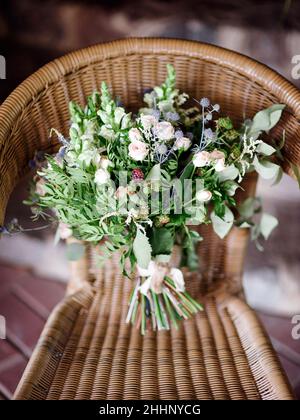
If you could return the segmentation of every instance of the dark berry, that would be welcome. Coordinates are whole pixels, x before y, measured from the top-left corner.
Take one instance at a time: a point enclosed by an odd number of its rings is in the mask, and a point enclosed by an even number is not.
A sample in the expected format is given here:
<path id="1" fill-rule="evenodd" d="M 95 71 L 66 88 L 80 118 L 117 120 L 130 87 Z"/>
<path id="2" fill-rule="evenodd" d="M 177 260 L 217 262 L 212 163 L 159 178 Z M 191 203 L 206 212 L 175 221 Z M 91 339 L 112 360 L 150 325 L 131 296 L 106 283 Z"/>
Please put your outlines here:
<path id="1" fill-rule="evenodd" d="M 135 180 L 142 180 L 144 179 L 144 175 L 143 171 L 139 168 L 135 168 L 134 170 L 133 168 L 132 175 L 132 179 Z"/>

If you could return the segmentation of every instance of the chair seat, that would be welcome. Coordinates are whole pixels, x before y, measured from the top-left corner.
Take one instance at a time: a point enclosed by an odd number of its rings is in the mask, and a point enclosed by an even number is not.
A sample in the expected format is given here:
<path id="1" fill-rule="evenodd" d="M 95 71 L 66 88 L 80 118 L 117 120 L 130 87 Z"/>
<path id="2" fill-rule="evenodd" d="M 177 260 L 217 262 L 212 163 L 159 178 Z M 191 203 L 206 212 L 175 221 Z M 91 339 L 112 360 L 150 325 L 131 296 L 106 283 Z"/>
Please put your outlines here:
<path id="1" fill-rule="evenodd" d="M 50 316 L 27 368 L 15 394 L 15 399 L 199 399 L 293 399 L 290 388 L 272 346 L 255 314 L 244 301 L 236 297 L 223 295 L 203 298 L 205 310 L 189 320 L 182 322 L 177 331 L 174 327 L 170 331 L 148 332 L 143 337 L 138 330 L 124 322 L 128 306 L 128 297 L 131 287 L 131 281 L 121 276 L 116 262 L 106 266 L 95 285 L 87 285 L 61 302 Z"/>

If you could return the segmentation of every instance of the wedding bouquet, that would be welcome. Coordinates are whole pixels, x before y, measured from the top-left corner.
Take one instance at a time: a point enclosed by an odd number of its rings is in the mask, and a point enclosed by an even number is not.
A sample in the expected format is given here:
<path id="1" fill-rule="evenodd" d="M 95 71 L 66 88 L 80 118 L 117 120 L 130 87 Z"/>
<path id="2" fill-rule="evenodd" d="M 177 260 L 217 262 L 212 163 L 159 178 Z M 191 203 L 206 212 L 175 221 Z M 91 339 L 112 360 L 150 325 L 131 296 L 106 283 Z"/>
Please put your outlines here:
<path id="1" fill-rule="evenodd" d="M 208 98 L 191 101 L 193 106 L 187 106 L 189 96 L 176 88 L 176 75 L 173 66 L 167 65 L 167 78 L 162 84 L 144 94 L 144 106 L 134 115 L 126 111 L 119 101 L 113 98 L 106 84 L 102 82 L 101 93 L 93 93 L 84 109 L 74 103 L 70 103 L 71 126 L 68 139 L 53 129 L 62 145 L 55 156 L 46 156 L 46 163 L 40 163 L 28 204 L 32 206 L 35 218 L 42 217 L 58 221 L 57 236 L 64 239 L 70 236 L 102 248 L 100 263 L 117 250 L 120 254 L 120 262 L 124 275 L 137 278 L 129 303 L 127 321 L 137 325 L 143 334 L 150 323 L 155 330 L 168 329 L 172 322 L 176 327 L 179 320 L 188 318 L 201 309 L 201 305 L 186 292 L 184 277 L 180 267 L 198 270 L 197 244 L 202 238 L 191 226 L 210 223 L 218 236 L 223 239 L 234 225 L 251 229 L 252 236 L 257 242 L 261 234 L 266 239 L 278 222 L 273 216 L 263 213 L 257 223 L 254 216 L 260 207 L 259 199 L 249 198 L 238 207 L 234 197 L 247 173 L 255 171 L 263 177 L 278 182 L 281 175 L 281 168 L 271 160 L 273 156 L 280 153 L 280 145 L 265 143 L 261 135 L 273 128 L 280 118 L 284 105 L 277 104 L 257 113 L 253 118 L 236 127 L 228 116 L 220 116 L 220 105 L 211 103 Z M 84 249 L 76 242 L 69 247 L 70 258 L 80 257 Z M 180 251 L 180 263 L 173 265 L 171 256 L 176 245 Z"/>

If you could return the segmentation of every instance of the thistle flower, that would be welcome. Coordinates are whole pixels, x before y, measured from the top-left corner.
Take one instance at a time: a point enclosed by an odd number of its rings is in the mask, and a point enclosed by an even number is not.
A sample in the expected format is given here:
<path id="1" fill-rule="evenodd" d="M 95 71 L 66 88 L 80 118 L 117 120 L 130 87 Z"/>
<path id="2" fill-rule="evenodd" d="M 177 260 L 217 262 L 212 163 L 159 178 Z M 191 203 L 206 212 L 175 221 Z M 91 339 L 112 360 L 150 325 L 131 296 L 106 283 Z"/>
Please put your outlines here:
<path id="1" fill-rule="evenodd" d="M 205 97 L 203 97 L 200 101 L 200 105 L 204 108 L 205 108 L 209 107 L 210 103 L 209 99 Z"/>
<path id="2" fill-rule="evenodd" d="M 205 138 L 210 139 L 208 140 L 212 140 L 214 138 L 215 134 L 212 130 L 211 128 L 208 128 L 204 130 L 204 134 Z"/>

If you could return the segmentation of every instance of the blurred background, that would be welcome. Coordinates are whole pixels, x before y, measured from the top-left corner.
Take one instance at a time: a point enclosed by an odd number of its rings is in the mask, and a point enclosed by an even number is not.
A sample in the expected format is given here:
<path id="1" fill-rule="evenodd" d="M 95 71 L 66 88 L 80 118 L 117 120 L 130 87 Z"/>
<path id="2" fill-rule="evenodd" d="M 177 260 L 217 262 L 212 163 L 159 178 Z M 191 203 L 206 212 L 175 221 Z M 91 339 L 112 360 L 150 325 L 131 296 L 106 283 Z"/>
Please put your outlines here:
<path id="1" fill-rule="evenodd" d="M 162 1 L 154 0 L 140 1 L 54 0 L 2 0 L 0 11 L 0 54 L 6 58 L 6 80 L 0 80 L 0 104 L 19 83 L 45 63 L 70 51 L 97 43 L 132 36 L 176 37 L 211 43 L 243 53 L 270 66 L 300 88 L 300 79 L 294 71 L 296 56 L 300 54 L 300 3 L 294 0 L 263 0 L 259 1 L 241 0 L 208 0 Z M 7 318 L 7 340 L 0 340 L 0 398 L 10 398 L 19 379 L 51 309 L 63 296 L 68 273 L 68 269 L 63 244 L 53 247 L 53 232 L 45 230 L 1 238 L 0 244 L 0 314 Z M 258 192 L 264 199 L 265 209 L 278 217 L 280 224 L 261 253 L 251 243 L 245 269 L 244 284 L 248 301 L 257 311 L 269 333 L 297 396 L 300 398 L 300 341 L 292 338 L 292 316 L 300 313 L 300 248 L 298 244 L 300 236 L 300 192 L 296 182 L 285 176 L 280 185 L 272 188 L 269 183 L 259 183 Z M 27 194 L 27 179 L 14 192 L 8 207 L 7 222 L 16 216 L 23 227 L 30 227 L 30 211 L 21 203 Z"/>

